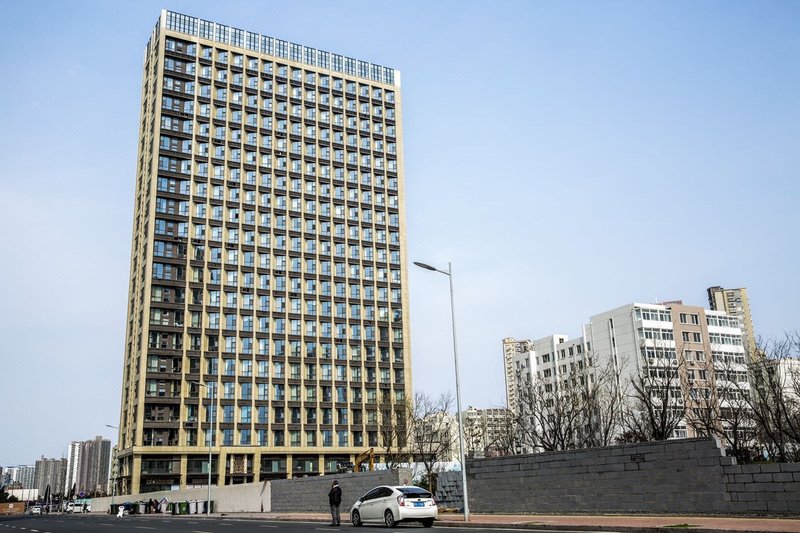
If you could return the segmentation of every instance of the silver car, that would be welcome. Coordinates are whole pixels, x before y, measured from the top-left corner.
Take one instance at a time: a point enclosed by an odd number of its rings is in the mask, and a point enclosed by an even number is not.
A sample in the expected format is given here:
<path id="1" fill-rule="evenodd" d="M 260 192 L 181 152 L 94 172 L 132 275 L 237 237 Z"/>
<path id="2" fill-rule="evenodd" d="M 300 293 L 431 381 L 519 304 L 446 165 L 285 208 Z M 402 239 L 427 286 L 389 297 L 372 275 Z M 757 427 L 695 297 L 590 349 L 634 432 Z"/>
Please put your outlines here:
<path id="1" fill-rule="evenodd" d="M 350 512 L 352 524 L 357 527 L 365 523 L 382 522 L 388 527 L 393 527 L 400 522 L 419 522 L 425 527 L 431 527 L 438 516 L 438 509 L 435 499 L 431 493 L 425 489 L 414 486 L 379 486 L 372 489 L 359 499 L 353 506 Z"/>

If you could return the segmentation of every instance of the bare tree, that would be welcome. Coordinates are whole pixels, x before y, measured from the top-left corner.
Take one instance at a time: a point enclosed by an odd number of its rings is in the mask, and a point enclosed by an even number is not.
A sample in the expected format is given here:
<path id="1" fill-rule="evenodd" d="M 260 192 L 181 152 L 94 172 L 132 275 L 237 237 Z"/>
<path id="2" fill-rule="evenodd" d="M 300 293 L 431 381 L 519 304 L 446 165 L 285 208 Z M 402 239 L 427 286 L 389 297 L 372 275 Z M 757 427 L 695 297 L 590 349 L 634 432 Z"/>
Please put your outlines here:
<path id="1" fill-rule="evenodd" d="M 753 454 L 755 431 L 755 425 L 747 399 L 750 392 L 744 356 L 733 353 L 716 353 L 709 345 L 702 351 L 695 351 L 691 354 L 684 352 L 687 364 L 691 363 L 698 375 L 687 373 L 687 380 L 684 392 L 687 425 L 693 429 L 698 436 L 716 436 L 723 442 L 729 454 L 735 457 L 742 463 L 750 462 Z"/>
<path id="2" fill-rule="evenodd" d="M 621 426 L 624 402 L 624 398 L 627 393 L 627 383 L 621 383 L 620 370 L 624 363 L 617 367 L 612 359 L 608 359 L 605 365 L 599 365 L 597 358 L 588 353 L 585 364 L 574 378 L 572 386 L 579 390 L 580 404 L 580 447 L 601 447 L 611 445 L 615 437 L 619 434 Z"/>
<path id="3" fill-rule="evenodd" d="M 800 363 L 795 354 L 800 353 L 800 333 L 787 334 L 783 339 L 764 341 L 760 341 L 755 354 L 751 357 L 748 367 L 750 379 L 750 394 L 746 397 L 757 427 L 758 435 L 770 456 L 782 462 L 789 460 L 800 460 L 800 381 Z"/>
<path id="4" fill-rule="evenodd" d="M 675 349 L 668 347 L 644 347 L 639 371 L 630 378 L 631 394 L 626 406 L 623 421 L 624 433 L 616 440 L 626 442 L 645 442 L 657 440 L 665 440 L 672 437 L 684 417 L 683 395 L 681 385 L 681 375 L 686 363 L 677 357 Z"/>
<path id="5" fill-rule="evenodd" d="M 517 416 L 511 411 L 507 411 L 507 414 L 498 425 L 496 429 L 493 433 L 493 437 L 488 446 L 496 456 L 505 456 L 518 454 L 523 451 L 520 439 L 520 433 Z"/>
<path id="6" fill-rule="evenodd" d="M 488 430 L 484 417 L 468 417 L 462 412 L 461 417 L 463 424 L 464 450 L 466 457 L 471 457 L 482 456 L 486 453 Z"/>
<path id="7" fill-rule="evenodd" d="M 435 398 L 421 392 L 416 392 L 411 410 L 412 436 L 411 450 L 415 461 L 423 464 L 428 478 L 428 486 L 430 490 L 435 490 L 434 483 L 434 474 L 440 463 L 449 458 L 454 445 L 455 421 L 451 413 L 454 401 L 451 394 L 445 393 Z"/>
<path id="8" fill-rule="evenodd" d="M 568 378 L 562 382 L 557 380 L 549 381 L 534 377 L 523 380 L 518 395 L 518 410 L 516 414 L 520 443 L 529 450 L 552 451 L 576 448 L 581 408 L 581 396 Z"/>
<path id="9" fill-rule="evenodd" d="M 411 434 L 413 422 L 413 408 L 409 401 L 400 402 L 392 404 L 390 397 L 386 396 L 382 400 L 379 407 L 380 419 L 380 442 L 384 461 L 388 469 L 397 468 L 408 463 L 411 457 Z"/>

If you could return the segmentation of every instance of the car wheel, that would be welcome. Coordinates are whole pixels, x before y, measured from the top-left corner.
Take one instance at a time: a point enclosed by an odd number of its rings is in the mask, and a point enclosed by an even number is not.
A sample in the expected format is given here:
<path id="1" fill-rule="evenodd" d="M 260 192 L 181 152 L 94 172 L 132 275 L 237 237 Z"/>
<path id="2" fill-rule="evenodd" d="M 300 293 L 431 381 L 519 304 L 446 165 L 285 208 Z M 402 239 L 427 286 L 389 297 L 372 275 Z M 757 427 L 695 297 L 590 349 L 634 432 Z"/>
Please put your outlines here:
<path id="1" fill-rule="evenodd" d="M 423 526 L 427 528 L 429 528 L 433 526 L 434 520 L 433 518 L 429 518 L 421 521 Z"/>
<path id="2" fill-rule="evenodd" d="M 384 518 L 385 524 L 387 528 L 391 528 L 395 526 L 396 524 L 395 519 L 391 510 L 386 510 L 384 516 Z"/>
<path id="3" fill-rule="evenodd" d="M 363 523 L 361 519 L 360 514 L 357 510 L 354 510 L 351 515 L 351 521 L 353 525 L 353 526 L 358 527 L 362 526 Z"/>

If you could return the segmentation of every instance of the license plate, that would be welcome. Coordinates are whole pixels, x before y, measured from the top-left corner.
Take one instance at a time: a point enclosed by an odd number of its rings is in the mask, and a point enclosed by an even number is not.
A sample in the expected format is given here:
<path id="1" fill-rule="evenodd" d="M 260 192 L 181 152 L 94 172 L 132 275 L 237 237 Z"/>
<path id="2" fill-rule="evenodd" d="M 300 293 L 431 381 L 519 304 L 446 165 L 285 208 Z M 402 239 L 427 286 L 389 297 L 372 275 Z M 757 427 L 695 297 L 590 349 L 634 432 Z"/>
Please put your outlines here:
<path id="1" fill-rule="evenodd" d="M 414 502 L 414 506 L 417 507 L 424 507 L 424 502 Z"/>

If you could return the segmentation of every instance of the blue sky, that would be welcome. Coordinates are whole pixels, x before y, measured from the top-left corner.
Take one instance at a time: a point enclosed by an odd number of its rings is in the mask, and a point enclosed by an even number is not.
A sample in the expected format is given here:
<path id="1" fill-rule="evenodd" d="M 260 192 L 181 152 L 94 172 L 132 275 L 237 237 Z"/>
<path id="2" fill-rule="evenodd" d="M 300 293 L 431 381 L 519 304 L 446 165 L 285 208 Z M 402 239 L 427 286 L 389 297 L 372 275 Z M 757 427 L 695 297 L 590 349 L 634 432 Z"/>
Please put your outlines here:
<path id="1" fill-rule="evenodd" d="M 574 337 L 590 315 L 633 301 L 650 302 L 677 299 L 705 306 L 708 285 L 747 286 L 757 333 L 770 338 L 798 328 L 797 282 L 800 175 L 800 2 L 609 2 L 462 1 L 349 2 L 309 1 L 281 2 L 6 2 L 0 28 L 4 77 L 0 77 L 0 143 L 0 221 L 5 252 L 0 267 L 0 352 L 3 401 L 0 464 L 31 463 L 40 455 L 62 456 L 69 441 L 116 435 L 104 425 L 118 423 L 143 48 L 162 7 L 401 69 L 409 258 L 441 266 L 453 261 L 463 403 L 483 408 L 504 402 L 501 338 L 536 338 L 560 331 Z M 411 267 L 410 282 L 414 387 L 432 394 L 454 389 L 447 278 Z"/>

